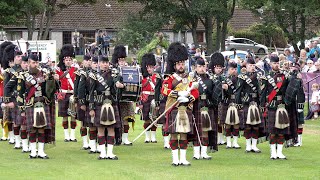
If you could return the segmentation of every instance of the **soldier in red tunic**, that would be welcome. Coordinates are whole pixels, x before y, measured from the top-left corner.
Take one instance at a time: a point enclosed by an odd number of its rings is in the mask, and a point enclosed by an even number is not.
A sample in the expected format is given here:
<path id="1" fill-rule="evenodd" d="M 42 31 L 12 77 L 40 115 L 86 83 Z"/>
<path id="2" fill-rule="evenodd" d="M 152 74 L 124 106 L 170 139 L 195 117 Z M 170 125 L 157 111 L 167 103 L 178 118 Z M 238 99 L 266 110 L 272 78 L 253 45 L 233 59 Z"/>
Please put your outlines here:
<path id="1" fill-rule="evenodd" d="M 72 59 L 74 56 L 74 50 L 72 45 L 68 44 L 62 47 L 61 52 L 59 56 L 59 63 L 58 63 L 55 76 L 54 75 L 55 80 L 58 80 L 60 85 L 59 89 L 58 98 L 58 115 L 59 117 L 63 117 L 63 121 L 62 123 L 64 130 L 65 139 L 64 141 L 66 142 L 71 141 L 75 142 L 77 141 L 75 135 L 76 121 L 74 116 L 71 116 L 71 123 L 70 121 L 71 129 L 70 135 L 69 137 L 68 122 L 68 118 L 70 115 L 68 112 L 70 101 L 75 100 L 73 99 L 74 89 L 74 83 L 76 75 L 75 72 L 77 69 L 74 67 L 72 67 L 73 60 Z"/>
<path id="2" fill-rule="evenodd" d="M 151 123 L 152 117 L 153 119 L 151 112 L 151 107 L 155 107 L 155 101 L 154 103 L 155 95 L 155 89 L 156 81 L 158 74 L 154 72 L 154 67 L 156 63 L 155 56 L 151 53 L 147 53 L 149 54 L 145 54 L 142 58 L 142 66 L 141 68 L 143 77 L 142 82 L 142 92 L 140 98 L 140 103 L 142 107 L 142 119 L 144 122 L 145 120 L 144 125 L 145 130 Z M 149 143 L 151 140 L 151 143 L 155 143 L 157 142 L 156 137 L 156 131 L 157 127 L 158 126 L 154 125 L 151 127 L 151 131 L 146 131 L 145 143 Z M 151 134 L 151 139 L 150 136 L 150 132 Z"/>

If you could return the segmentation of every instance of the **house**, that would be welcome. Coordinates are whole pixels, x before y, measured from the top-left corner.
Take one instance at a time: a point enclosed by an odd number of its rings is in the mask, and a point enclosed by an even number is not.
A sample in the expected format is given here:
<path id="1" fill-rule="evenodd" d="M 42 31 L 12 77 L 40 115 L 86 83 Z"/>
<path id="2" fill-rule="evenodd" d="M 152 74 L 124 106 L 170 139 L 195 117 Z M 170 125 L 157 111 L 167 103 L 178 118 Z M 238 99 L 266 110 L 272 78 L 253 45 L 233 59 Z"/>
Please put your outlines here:
<path id="1" fill-rule="evenodd" d="M 53 17 L 48 39 L 56 40 L 57 46 L 57 50 L 61 48 L 63 44 L 74 43 L 78 40 L 79 34 L 82 34 L 85 38 L 87 43 L 89 44 L 94 42 L 98 34 L 98 30 L 106 31 L 108 34 L 114 37 L 126 18 L 131 13 L 139 12 L 143 7 L 141 4 L 133 2 L 127 3 L 120 3 L 116 0 L 98 0 L 96 4 L 78 4 L 70 6 L 63 10 Z M 249 11 L 237 8 L 236 7 L 234 15 L 230 22 L 231 26 L 236 30 L 246 28 L 260 19 L 256 17 Z M 169 38 L 171 42 L 179 40 L 186 43 L 192 43 L 193 41 L 191 31 L 179 32 L 180 33 L 173 32 L 173 31 L 170 25 L 163 28 L 162 30 Z M 3 27 L 9 40 L 21 39 L 19 38 L 27 39 L 28 32 L 26 26 L 16 26 L 12 25 Z M 198 31 L 198 41 L 204 43 L 205 39 L 204 26 L 199 22 Z M 36 20 L 36 29 L 39 28 L 40 16 Z M 37 30 L 36 30 L 32 39 L 35 40 L 38 34 Z M 1 32 L 0 34 L 0 41 L 1 39 Z"/>

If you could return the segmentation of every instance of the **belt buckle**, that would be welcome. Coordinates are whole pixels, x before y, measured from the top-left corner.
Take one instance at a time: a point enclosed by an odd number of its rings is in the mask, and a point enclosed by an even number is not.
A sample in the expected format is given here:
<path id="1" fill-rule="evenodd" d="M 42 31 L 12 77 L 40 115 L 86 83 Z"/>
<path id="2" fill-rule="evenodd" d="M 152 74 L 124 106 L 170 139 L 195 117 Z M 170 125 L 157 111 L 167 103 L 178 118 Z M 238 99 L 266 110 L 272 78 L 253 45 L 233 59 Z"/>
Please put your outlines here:
<path id="1" fill-rule="evenodd" d="M 201 100 L 205 100 L 206 98 L 206 94 L 201 94 L 200 96 Z"/>
<path id="2" fill-rule="evenodd" d="M 42 96 L 42 92 L 40 91 L 36 91 L 35 93 L 35 97 L 39 97 Z"/>

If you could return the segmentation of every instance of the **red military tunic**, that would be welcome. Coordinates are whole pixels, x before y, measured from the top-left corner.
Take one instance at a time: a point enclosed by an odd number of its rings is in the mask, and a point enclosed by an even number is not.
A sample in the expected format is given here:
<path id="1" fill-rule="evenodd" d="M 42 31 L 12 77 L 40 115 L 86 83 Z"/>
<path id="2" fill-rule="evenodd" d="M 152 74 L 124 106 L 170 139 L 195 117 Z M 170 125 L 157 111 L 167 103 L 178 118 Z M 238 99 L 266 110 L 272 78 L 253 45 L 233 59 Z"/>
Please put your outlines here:
<path id="1" fill-rule="evenodd" d="M 61 87 L 60 87 L 62 91 L 62 92 L 69 93 L 73 93 L 75 77 L 76 77 L 75 71 L 78 70 L 74 67 L 72 67 L 69 69 L 69 73 L 63 76 L 63 74 L 66 72 L 59 69 L 61 68 L 57 68 L 56 71 L 56 73 L 59 75 L 60 79 Z"/>
<path id="2" fill-rule="evenodd" d="M 192 134 L 193 132 L 193 128 L 191 128 L 192 120 L 193 116 L 192 115 L 193 104 L 192 104 L 199 96 L 199 92 L 197 88 L 194 88 L 189 91 L 189 97 L 188 95 L 189 102 L 185 103 L 181 103 L 177 106 L 176 106 L 167 112 L 166 118 L 166 122 L 165 131 L 171 134 L 180 133 L 188 133 Z M 167 96 L 166 109 L 170 108 L 177 100 L 179 91 L 187 91 L 191 86 L 192 88 L 193 80 L 188 74 L 182 74 L 184 75 L 180 76 L 177 74 L 173 74 L 165 79 L 162 86 L 161 93 L 165 96 Z M 182 109 L 186 111 L 188 118 L 189 124 L 188 122 L 185 126 L 187 127 L 185 132 L 179 132 L 176 127 L 177 125 L 176 117 L 178 114 L 178 109 Z"/>
<path id="3" fill-rule="evenodd" d="M 142 92 L 140 98 L 142 106 L 143 104 L 142 112 L 143 116 L 142 117 L 143 120 L 150 120 L 149 111 L 150 113 L 151 107 L 151 101 L 154 100 L 155 90 L 156 81 L 157 77 L 157 74 L 153 74 L 152 76 L 148 76 L 143 78 L 142 81 Z"/>

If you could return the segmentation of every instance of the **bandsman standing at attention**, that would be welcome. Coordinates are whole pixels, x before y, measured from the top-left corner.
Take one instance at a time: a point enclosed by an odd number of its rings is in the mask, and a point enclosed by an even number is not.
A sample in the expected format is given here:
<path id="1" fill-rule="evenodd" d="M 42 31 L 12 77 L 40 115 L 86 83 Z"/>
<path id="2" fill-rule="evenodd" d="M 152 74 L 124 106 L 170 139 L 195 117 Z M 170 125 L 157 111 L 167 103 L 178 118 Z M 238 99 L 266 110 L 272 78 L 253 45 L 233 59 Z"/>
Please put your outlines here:
<path id="1" fill-rule="evenodd" d="M 169 46 L 166 73 L 167 74 L 172 74 L 164 80 L 162 88 L 162 94 L 167 96 L 166 110 L 168 110 L 167 114 L 166 125 L 165 129 L 171 135 L 170 144 L 172 152 L 172 165 L 176 166 L 180 165 L 185 166 L 192 165 L 186 160 L 186 155 L 188 144 L 187 135 L 188 133 L 193 134 L 192 121 L 193 116 L 192 112 L 193 108 L 193 103 L 199 96 L 199 92 L 197 88 L 197 82 L 194 82 L 194 77 L 190 76 L 185 71 L 185 62 L 188 58 L 188 53 L 186 47 L 185 47 L 179 43 L 173 43 Z M 179 147 L 180 149 L 180 160 L 179 157 Z M 179 134 L 180 136 L 179 141 L 178 138 Z"/>
<path id="2" fill-rule="evenodd" d="M 67 44 L 62 47 L 61 52 L 59 56 L 59 63 L 58 63 L 55 76 L 54 75 L 55 80 L 58 80 L 60 85 L 59 90 L 58 97 L 57 95 L 58 101 L 58 117 L 62 117 L 63 118 L 62 125 L 64 129 L 64 137 L 65 135 L 64 141 L 66 142 L 73 141 L 71 142 L 76 142 L 77 141 L 75 135 L 75 129 L 77 124 L 74 116 L 71 116 L 70 124 L 71 128 L 70 135 L 69 134 L 69 129 L 68 118 L 70 115 L 68 112 L 69 106 L 71 102 L 71 105 L 73 100 L 74 88 L 74 83 L 76 75 L 75 73 L 77 69 L 74 67 L 72 67 L 73 59 L 71 59 L 75 56 L 73 47 L 71 44 Z"/>

